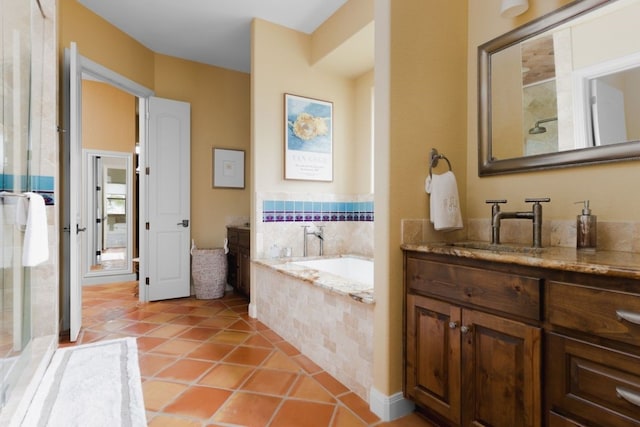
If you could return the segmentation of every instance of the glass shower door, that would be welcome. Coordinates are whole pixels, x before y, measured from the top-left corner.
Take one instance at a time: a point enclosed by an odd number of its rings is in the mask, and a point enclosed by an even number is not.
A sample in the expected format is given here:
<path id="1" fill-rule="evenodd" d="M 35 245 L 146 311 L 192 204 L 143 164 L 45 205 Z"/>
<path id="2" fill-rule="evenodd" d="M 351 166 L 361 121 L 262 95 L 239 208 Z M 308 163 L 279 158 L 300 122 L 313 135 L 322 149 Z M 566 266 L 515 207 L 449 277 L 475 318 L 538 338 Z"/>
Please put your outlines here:
<path id="1" fill-rule="evenodd" d="M 28 269 L 22 268 L 22 231 L 16 217 L 18 204 L 28 186 L 29 133 L 31 70 L 31 41 L 30 37 L 31 3 L 23 0 L 0 0 L 0 80 L 2 84 L 0 91 L 0 192 L 0 387 L 0 408 L 5 404 L 4 400 L 20 377 L 21 355 L 31 338 L 31 298 L 29 284 Z"/>

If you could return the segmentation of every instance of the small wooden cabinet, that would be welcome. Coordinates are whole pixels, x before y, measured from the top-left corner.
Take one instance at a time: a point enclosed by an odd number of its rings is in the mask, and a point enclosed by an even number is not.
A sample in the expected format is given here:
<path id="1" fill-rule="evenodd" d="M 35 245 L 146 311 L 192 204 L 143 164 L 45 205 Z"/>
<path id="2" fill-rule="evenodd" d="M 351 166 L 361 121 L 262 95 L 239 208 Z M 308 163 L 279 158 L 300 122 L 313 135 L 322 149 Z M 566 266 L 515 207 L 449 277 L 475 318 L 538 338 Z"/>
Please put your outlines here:
<path id="1" fill-rule="evenodd" d="M 227 227 L 227 236 L 229 249 L 228 258 L 228 275 L 227 282 L 237 291 L 247 296 L 250 296 L 250 230 L 245 227 Z"/>
<path id="2" fill-rule="evenodd" d="M 539 315 L 540 279 L 440 262 L 421 254 L 405 254 L 406 322 L 405 375 L 405 394 L 423 408 L 440 424 L 471 426 L 539 426 L 541 414 L 541 330 L 538 324 Z M 516 318 L 524 314 L 530 318 L 528 324 Z M 535 308 L 517 309 L 529 303 Z M 483 309 L 483 304 L 494 308 Z M 496 311 L 495 307 L 502 308 L 503 312 Z"/>

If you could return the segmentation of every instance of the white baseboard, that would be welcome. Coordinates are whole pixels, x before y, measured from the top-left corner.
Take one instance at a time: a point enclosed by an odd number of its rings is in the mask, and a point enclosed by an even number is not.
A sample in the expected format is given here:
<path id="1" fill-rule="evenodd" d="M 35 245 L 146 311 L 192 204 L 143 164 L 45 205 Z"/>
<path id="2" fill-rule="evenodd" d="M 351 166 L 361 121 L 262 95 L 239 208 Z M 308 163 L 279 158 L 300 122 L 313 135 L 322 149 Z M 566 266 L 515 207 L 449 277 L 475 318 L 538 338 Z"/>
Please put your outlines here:
<path id="1" fill-rule="evenodd" d="M 248 307 L 248 315 L 252 318 L 257 318 L 257 309 L 254 302 L 250 302 L 249 306 Z"/>
<path id="2" fill-rule="evenodd" d="M 108 274 L 91 276 L 86 276 L 82 278 L 82 285 L 98 285 L 112 283 L 126 282 L 133 281 L 137 280 L 135 273 L 126 273 L 124 274 L 116 274 L 112 275 Z"/>
<path id="3" fill-rule="evenodd" d="M 390 396 L 385 395 L 373 387 L 371 386 L 369 402 L 371 411 L 379 417 L 383 421 L 388 422 L 409 414 L 414 411 L 415 406 L 413 401 L 404 398 L 401 391 Z"/>

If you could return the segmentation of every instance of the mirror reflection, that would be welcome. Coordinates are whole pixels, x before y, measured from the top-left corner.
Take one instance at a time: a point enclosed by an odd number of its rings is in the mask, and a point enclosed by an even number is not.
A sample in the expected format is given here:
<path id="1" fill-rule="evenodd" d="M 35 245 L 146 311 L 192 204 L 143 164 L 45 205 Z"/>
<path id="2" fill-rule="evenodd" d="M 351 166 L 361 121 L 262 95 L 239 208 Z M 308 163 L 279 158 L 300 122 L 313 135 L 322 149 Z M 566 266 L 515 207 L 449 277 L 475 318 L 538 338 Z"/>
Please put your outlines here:
<path id="1" fill-rule="evenodd" d="M 87 180 L 85 203 L 87 214 L 87 223 L 92 225 L 87 227 L 85 252 L 86 256 L 85 269 L 86 275 L 112 274 L 118 271 L 128 271 L 131 263 L 132 225 L 131 154 L 114 152 L 86 150 L 85 155 L 86 160 Z"/>
<path id="2" fill-rule="evenodd" d="M 635 23 L 640 17 L 640 1 L 636 0 L 574 2 L 569 6 L 504 35 L 480 47 L 480 175 L 559 166 L 617 160 L 638 156 L 639 150 L 634 141 L 640 141 L 640 121 L 634 119 L 640 111 L 640 40 L 634 34 Z M 523 163 L 522 158 L 534 158 Z M 557 154 L 571 152 L 563 157 Z M 604 149 L 616 145 L 620 147 Z"/>

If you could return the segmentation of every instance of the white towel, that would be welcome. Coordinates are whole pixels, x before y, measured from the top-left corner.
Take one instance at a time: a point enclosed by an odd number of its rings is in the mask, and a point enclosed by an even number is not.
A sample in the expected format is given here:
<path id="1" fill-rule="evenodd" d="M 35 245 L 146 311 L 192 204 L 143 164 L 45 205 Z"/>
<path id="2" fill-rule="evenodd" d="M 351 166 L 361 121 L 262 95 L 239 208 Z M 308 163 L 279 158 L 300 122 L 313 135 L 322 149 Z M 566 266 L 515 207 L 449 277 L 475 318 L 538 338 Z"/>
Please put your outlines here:
<path id="1" fill-rule="evenodd" d="M 44 198 L 40 194 L 28 192 L 24 194 L 27 198 L 19 198 L 17 202 L 16 222 L 19 227 L 24 230 L 23 256 L 22 259 L 23 266 L 30 267 L 36 266 L 48 260 L 49 256 L 48 239 L 48 229 Z"/>
<path id="2" fill-rule="evenodd" d="M 440 175 L 434 174 L 427 177 L 425 184 L 425 191 L 430 194 L 430 220 L 434 225 L 435 230 L 444 231 L 451 231 L 463 228 L 457 185 L 454 173 L 450 171 Z"/>

